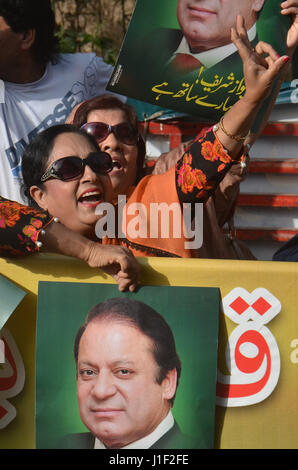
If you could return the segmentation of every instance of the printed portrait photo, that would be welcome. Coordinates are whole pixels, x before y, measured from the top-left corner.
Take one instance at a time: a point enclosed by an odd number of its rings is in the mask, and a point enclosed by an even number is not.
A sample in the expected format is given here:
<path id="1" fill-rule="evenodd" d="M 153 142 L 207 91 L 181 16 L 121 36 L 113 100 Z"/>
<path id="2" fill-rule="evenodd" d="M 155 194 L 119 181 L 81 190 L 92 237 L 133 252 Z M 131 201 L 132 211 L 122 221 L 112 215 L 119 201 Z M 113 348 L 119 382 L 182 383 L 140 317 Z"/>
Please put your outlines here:
<path id="1" fill-rule="evenodd" d="M 37 448 L 90 449 L 182 449 L 213 448 L 214 437 L 215 401 L 216 387 L 219 299 L 219 291 L 215 288 L 208 288 L 143 286 L 137 293 L 119 293 L 116 286 L 100 284 L 41 282 L 39 286 L 38 303 L 36 363 L 36 424 Z"/>

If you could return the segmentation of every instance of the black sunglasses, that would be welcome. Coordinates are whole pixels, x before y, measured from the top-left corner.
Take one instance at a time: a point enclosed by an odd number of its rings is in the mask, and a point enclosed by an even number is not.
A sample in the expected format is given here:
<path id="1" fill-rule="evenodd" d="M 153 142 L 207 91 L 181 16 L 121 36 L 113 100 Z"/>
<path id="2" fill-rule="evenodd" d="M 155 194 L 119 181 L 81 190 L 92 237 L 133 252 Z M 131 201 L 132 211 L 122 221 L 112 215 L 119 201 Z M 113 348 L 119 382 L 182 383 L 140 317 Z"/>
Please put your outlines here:
<path id="1" fill-rule="evenodd" d="M 120 123 L 113 126 L 105 123 L 99 122 L 89 122 L 81 126 L 81 127 L 86 133 L 90 134 L 96 138 L 97 142 L 101 142 L 106 139 L 111 132 L 113 132 L 117 139 L 121 142 L 128 145 L 136 145 L 138 138 L 138 132 L 130 123 L 126 122 Z"/>
<path id="2" fill-rule="evenodd" d="M 83 175 L 86 164 L 97 174 L 101 174 L 104 175 L 108 173 L 112 170 L 113 166 L 112 160 L 109 154 L 105 152 L 92 152 L 84 159 L 77 156 L 69 156 L 61 158 L 52 163 L 51 165 L 41 177 L 40 181 L 44 182 L 51 178 L 55 178 L 64 181 L 68 181 L 79 177 Z"/>

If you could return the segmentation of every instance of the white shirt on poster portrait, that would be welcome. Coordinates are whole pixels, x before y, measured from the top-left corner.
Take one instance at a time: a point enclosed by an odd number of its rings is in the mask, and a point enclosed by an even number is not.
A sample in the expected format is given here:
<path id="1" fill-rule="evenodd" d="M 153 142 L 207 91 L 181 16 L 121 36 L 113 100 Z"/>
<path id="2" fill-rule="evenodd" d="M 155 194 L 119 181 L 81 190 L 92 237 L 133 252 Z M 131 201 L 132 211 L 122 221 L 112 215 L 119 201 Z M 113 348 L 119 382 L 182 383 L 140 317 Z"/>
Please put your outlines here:
<path id="1" fill-rule="evenodd" d="M 237 52 L 236 46 L 232 43 L 216 48 L 205 51 L 198 53 L 192 53 L 190 50 L 189 45 L 184 35 L 177 49 L 169 60 L 168 65 L 178 53 L 191 55 L 204 65 L 205 68 L 210 68 L 234 53 Z M 254 24 L 248 32 L 248 37 L 250 41 L 254 40 L 256 36 L 256 24 Z"/>
<path id="2" fill-rule="evenodd" d="M 174 426 L 174 420 L 171 410 L 161 423 L 157 426 L 153 432 L 141 439 L 127 445 L 120 449 L 148 449 L 156 442 Z M 106 449 L 105 445 L 98 439 L 96 437 L 95 442 L 94 449 Z"/>

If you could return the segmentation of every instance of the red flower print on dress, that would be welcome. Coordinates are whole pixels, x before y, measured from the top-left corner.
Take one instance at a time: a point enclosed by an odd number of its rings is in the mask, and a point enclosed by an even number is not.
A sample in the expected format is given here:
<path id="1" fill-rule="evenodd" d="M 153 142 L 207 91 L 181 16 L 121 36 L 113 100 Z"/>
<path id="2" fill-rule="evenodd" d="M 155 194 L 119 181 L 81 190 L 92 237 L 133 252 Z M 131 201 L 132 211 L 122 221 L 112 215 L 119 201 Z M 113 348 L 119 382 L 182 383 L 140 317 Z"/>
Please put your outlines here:
<path id="1" fill-rule="evenodd" d="M 0 223 L 0 228 L 11 227 L 12 227 L 16 224 L 20 217 L 18 210 L 17 212 L 13 205 L 7 205 L 3 208 L 1 208 Z"/>
<path id="2" fill-rule="evenodd" d="M 194 180 L 191 167 L 187 164 L 183 163 L 178 171 L 178 184 L 181 189 L 183 193 L 187 194 L 188 192 L 192 192 L 194 187 Z"/>
<path id="3" fill-rule="evenodd" d="M 207 141 L 205 142 L 203 142 L 201 148 L 201 154 L 205 160 L 214 161 L 218 159 L 218 156 L 214 150 L 214 146 L 211 142 Z"/>
<path id="4" fill-rule="evenodd" d="M 199 169 L 193 169 L 190 165 L 192 162 L 192 157 L 190 154 L 186 153 L 183 158 L 183 162 L 181 166 L 178 170 L 178 175 L 177 182 L 183 193 L 187 194 L 187 193 L 191 192 L 196 188 L 200 191 L 205 185 L 207 180 L 205 175 L 203 171 Z"/>
<path id="5" fill-rule="evenodd" d="M 220 142 L 216 141 L 215 142 L 213 147 L 214 151 L 215 155 L 216 153 L 217 158 L 219 158 L 221 162 L 226 163 L 230 163 L 231 159 L 227 153 L 225 151 L 222 146 Z"/>
<path id="6" fill-rule="evenodd" d="M 200 190 L 204 188 L 207 182 L 206 176 L 202 170 L 198 169 L 194 169 L 192 170 L 194 181 L 194 186 L 198 189 Z"/>
<path id="7" fill-rule="evenodd" d="M 34 243 L 36 241 L 38 237 L 38 233 L 41 227 L 42 227 L 42 223 L 39 219 L 31 218 L 30 221 L 30 225 L 26 225 L 23 229 L 22 231 L 26 237 L 30 238 Z"/>

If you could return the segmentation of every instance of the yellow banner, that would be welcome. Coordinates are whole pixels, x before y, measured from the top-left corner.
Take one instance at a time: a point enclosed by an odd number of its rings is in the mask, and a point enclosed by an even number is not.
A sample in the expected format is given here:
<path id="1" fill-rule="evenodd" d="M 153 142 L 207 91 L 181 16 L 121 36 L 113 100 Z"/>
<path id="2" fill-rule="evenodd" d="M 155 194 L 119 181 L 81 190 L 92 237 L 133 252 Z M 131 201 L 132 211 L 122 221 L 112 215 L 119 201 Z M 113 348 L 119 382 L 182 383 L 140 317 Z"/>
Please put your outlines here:
<path id="1" fill-rule="evenodd" d="M 298 326 L 297 305 L 298 267 L 297 263 L 245 261 L 143 258 L 141 283 L 145 285 L 161 285 L 219 287 L 222 300 L 222 311 L 220 315 L 220 325 L 215 448 L 298 448 L 298 422 L 297 390 L 298 382 Z M 113 281 L 99 270 L 91 269 L 77 260 L 51 255 L 38 255 L 16 261 L 0 259 L 0 273 L 27 293 L 1 331 L 0 343 L 6 345 L 6 355 L 9 350 L 10 372 L 5 369 L 5 363 L 0 364 L 0 448 L 35 448 L 34 412 L 35 408 L 35 328 L 38 281 L 109 283 Z M 2 385 L 1 379 L 10 375 L 11 380 Z"/>

